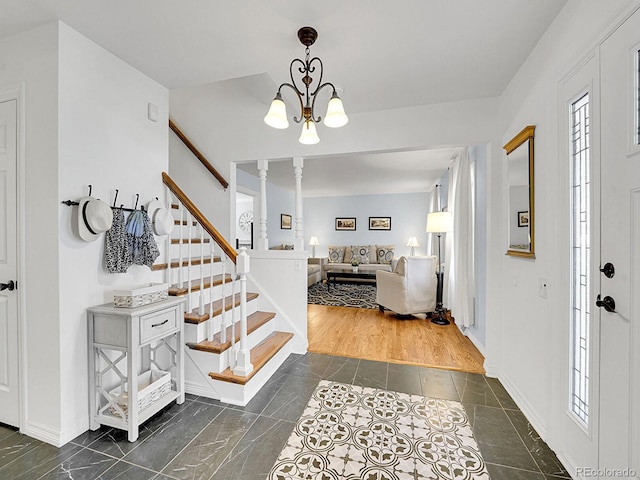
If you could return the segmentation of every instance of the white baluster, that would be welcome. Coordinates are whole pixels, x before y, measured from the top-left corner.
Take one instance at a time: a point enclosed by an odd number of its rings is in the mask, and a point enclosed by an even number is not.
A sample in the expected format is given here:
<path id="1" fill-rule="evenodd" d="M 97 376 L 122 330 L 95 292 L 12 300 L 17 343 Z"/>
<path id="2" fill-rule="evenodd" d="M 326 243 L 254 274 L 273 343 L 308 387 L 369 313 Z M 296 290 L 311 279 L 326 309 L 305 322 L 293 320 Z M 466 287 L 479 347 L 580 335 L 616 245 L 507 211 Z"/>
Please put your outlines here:
<path id="1" fill-rule="evenodd" d="M 231 347 L 229 350 L 229 366 L 232 371 L 235 369 L 237 355 L 235 338 L 236 318 L 236 280 L 237 274 L 236 270 L 233 265 L 231 275 L 232 279 L 231 284 L 231 290 L 232 292 L 231 299 L 233 307 L 232 311 L 231 320 Z"/>
<path id="2" fill-rule="evenodd" d="M 182 204 L 178 200 L 178 205 L 180 216 L 180 220 L 178 246 L 178 286 L 181 290 L 184 286 L 184 281 L 183 260 L 183 254 L 184 222 L 184 208 Z"/>
<path id="3" fill-rule="evenodd" d="M 246 252 L 246 248 L 242 246 L 240 253 L 236 259 L 236 267 L 240 275 L 240 348 L 238 352 L 237 364 L 233 370 L 235 375 L 247 376 L 253 370 L 253 366 L 250 361 L 250 351 L 248 347 L 247 334 L 247 316 L 246 293 L 246 275 L 250 270 L 250 266 L 249 257 Z"/>
<path id="4" fill-rule="evenodd" d="M 204 228 L 199 224 L 200 232 L 200 283 L 199 304 L 198 311 L 199 315 L 203 315 L 205 313 L 204 296 Z"/>
<path id="5" fill-rule="evenodd" d="M 172 285 L 171 268 L 171 234 L 168 234 L 165 243 L 165 257 L 167 262 L 167 266 L 165 278 L 166 283 L 170 286 Z M 171 205 L 171 193 L 167 186 L 166 188 L 165 186 L 167 203 L 166 204 L 169 212 L 172 212 Z M 173 212 L 171 216 L 173 222 Z"/>
<path id="6" fill-rule="evenodd" d="M 188 242 L 187 255 L 187 280 L 188 310 L 191 311 L 192 307 L 192 301 L 191 297 L 192 287 L 191 277 L 192 251 L 192 224 L 193 222 L 191 214 L 188 210 L 187 212 L 187 237 L 186 241 Z"/>
<path id="7" fill-rule="evenodd" d="M 215 243 L 212 237 L 209 236 L 210 248 L 210 276 L 209 299 L 209 314 L 210 320 L 206 323 L 208 324 L 207 331 L 208 340 L 213 341 L 214 332 L 213 323 L 213 305 L 214 299 L 213 295 L 214 279 L 214 249 Z"/>
<path id="8" fill-rule="evenodd" d="M 221 301 L 222 303 L 221 322 L 220 341 L 224 344 L 227 340 L 227 334 L 226 330 L 227 326 L 225 306 L 225 287 L 226 263 L 227 257 L 225 253 L 222 257 L 222 297 Z"/>

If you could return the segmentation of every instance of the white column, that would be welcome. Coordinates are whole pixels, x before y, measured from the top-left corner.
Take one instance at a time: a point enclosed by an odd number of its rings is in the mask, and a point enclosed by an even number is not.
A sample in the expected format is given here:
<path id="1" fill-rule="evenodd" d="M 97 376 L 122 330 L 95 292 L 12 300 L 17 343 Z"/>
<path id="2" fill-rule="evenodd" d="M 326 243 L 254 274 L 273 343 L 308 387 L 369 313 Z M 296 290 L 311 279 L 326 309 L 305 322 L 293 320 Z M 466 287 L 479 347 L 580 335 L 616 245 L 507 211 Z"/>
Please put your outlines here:
<path id="1" fill-rule="evenodd" d="M 246 248 L 242 247 L 236 258 L 236 266 L 239 277 L 240 285 L 240 343 L 237 358 L 237 363 L 233 371 L 234 375 L 247 376 L 253 369 L 250 357 L 250 351 L 247 338 L 247 318 L 246 295 L 246 274 L 250 271 L 249 257 L 246 252 Z"/>
<path id="2" fill-rule="evenodd" d="M 266 183 L 268 167 L 268 160 L 264 159 L 257 161 L 257 167 L 259 171 L 260 185 L 260 207 L 259 230 L 259 238 L 257 244 L 257 250 L 268 250 L 269 244 L 267 234 L 267 206 Z"/>
<path id="3" fill-rule="evenodd" d="M 302 179 L 303 157 L 293 157 L 293 161 L 295 181 L 295 235 L 294 250 L 304 250 L 305 248 L 303 234 L 303 219 L 302 196 Z"/>

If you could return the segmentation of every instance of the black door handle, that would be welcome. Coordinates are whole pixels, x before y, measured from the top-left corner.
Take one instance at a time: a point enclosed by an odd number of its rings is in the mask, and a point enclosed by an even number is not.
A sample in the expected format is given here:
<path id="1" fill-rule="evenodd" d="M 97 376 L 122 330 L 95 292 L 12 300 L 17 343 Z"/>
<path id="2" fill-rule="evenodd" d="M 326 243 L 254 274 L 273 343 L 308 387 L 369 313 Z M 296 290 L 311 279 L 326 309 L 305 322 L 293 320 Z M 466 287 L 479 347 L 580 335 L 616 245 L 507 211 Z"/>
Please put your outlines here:
<path id="1" fill-rule="evenodd" d="M 0 291 L 2 291 L 6 289 L 10 291 L 13 291 L 16 287 L 16 283 L 12 280 L 7 283 L 0 283 Z"/>
<path id="2" fill-rule="evenodd" d="M 607 312 L 614 313 L 615 313 L 615 300 L 610 296 L 606 296 L 601 300 L 600 294 L 599 296 L 598 294 L 596 302 L 596 306 L 600 308 L 604 308 Z"/>
<path id="3" fill-rule="evenodd" d="M 613 278 L 615 274 L 615 268 L 613 264 L 609 262 L 608 262 L 599 270 L 608 278 Z"/>

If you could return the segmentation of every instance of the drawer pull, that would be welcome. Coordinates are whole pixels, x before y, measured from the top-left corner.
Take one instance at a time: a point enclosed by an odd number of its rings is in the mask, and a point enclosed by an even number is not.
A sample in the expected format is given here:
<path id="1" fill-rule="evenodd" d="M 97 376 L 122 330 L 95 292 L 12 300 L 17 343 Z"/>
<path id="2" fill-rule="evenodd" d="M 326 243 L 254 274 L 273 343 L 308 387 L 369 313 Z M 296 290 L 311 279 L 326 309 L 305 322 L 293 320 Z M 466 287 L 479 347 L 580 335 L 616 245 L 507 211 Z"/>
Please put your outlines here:
<path id="1" fill-rule="evenodd" d="M 154 324 L 151 325 L 152 329 L 153 328 L 164 325 L 164 324 L 168 323 L 169 320 L 167 318 L 166 320 L 160 323 Z"/>

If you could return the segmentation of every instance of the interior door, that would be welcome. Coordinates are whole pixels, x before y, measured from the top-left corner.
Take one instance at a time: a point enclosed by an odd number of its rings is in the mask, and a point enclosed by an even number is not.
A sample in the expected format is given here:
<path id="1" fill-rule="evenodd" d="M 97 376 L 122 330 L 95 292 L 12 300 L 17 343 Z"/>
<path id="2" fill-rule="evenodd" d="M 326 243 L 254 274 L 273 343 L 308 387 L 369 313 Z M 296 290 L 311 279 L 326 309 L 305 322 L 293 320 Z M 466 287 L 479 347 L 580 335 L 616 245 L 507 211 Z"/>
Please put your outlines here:
<path id="1" fill-rule="evenodd" d="M 20 410 L 18 356 L 18 297 L 16 292 L 17 254 L 17 192 L 16 188 L 17 162 L 17 100 L 0 102 L 0 280 L 2 291 L 0 291 L 0 422 L 19 427 Z"/>
<path id="2" fill-rule="evenodd" d="M 601 250 L 600 266 L 611 263 L 616 272 L 601 276 L 601 302 L 608 297 L 615 301 L 615 308 L 611 303 L 607 311 L 600 302 L 600 340 L 601 344 L 600 365 L 600 400 L 599 471 L 601 478 L 627 478 L 640 479 L 640 323 L 640 131 L 639 127 L 640 107 L 639 93 L 640 77 L 640 11 L 637 11 L 602 44 L 600 53 L 601 87 Z"/>

